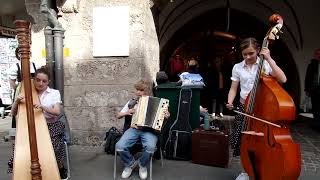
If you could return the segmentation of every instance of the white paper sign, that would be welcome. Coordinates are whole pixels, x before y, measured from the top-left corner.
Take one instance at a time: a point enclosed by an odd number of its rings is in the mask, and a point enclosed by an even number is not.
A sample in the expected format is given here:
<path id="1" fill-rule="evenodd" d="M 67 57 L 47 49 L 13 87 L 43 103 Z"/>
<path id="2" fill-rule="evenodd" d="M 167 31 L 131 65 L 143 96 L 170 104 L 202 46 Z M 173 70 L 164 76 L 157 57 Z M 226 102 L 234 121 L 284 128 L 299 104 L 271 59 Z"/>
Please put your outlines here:
<path id="1" fill-rule="evenodd" d="M 93 9 L 93 57 L 114 56 L 129 56 L 129 6 L 118 6 L 116 7 L 97 7 Z"/>

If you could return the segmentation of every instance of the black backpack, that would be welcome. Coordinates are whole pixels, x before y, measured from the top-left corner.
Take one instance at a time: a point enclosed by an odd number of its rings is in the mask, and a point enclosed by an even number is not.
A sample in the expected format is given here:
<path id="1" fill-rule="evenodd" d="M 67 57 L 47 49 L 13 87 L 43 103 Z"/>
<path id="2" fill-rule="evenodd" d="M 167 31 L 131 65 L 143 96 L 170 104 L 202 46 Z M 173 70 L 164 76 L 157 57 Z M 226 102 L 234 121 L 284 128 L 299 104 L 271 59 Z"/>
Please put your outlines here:
<path id="1" fill-rule="evenodd" d="M 115 146 L 117 142 L 118 142 L 122 135 L 122 133 L 115 127 L 111 127 L 106 133 L 104 140 L 106 141 L 105 145 L 104 150 L 107 154 L 114 154 L 115 152 Z"/>

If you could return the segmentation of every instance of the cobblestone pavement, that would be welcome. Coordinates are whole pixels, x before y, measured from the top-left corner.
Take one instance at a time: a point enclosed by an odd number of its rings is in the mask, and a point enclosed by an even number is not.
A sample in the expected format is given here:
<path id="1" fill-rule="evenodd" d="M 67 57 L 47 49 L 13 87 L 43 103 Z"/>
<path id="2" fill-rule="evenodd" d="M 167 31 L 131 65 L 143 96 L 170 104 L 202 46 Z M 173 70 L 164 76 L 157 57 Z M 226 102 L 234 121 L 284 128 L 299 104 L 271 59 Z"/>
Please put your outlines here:
<path id="1" fill-rule="evenodd" d="M 293 123 L 291 129 L 291 134 L 293 138 L 296 143 L 300 144 L 301 155 L 302 161 L 301 174 L 315 174 L 320 175 L 320 132 L 318 132 L 309 127 L 309 121 L 311 121 L 311 119 L 306 119 L 304 118 L 303 120 L 299 120 Z M 240 158 L 238 157 L 232 157 L 232 152 L 230 149 L 230 168 L 237 169 L 235 170 L 241 171 L 240 162 Z M 226 122 L 223 124 L 227 125 L 230 129 L 231 124 L 230 124 Z"/>
<path id="2" fill-rule="evenodd" d="M 206 166 L 196 165 L 192 163 L 183 161 L 175 161 L 165 160 L 165 166 L 161 171 L 157 171 L 160 167 L 159 163 L 155 163 L 155 169 L 154 179 L 167 179 L 170 177 L 174 177 L 170 174 L 184 174 L 181 176 L 169 179 L 193 179 L 201 174 L 202 179 L 235 179 L 236 175 L 241 172 L 240 159 L 232 157 L 231 150 L 230 152 L 230 161 L 229 168 L 217 168 Z M 70 152 L 73 157 L 71 163 L 73 178 L 79 180 L 86 179 L 90 176 L 92 180 L 97 180 L 102 178 L 100 177 L 110 177 L 112 173 L 113 156 L 104 154 L 101 147 L 77 146 L 71 146 Z M 301 120 L 296 122 L 292 126 L 292 135 L 295 142 L 299 143 L 301 147 L 302 165 L 300 179 L 320 179 L 320 133 L 313 130 L 307 125 L 308 121 Z M 0 120 L 0 145 L 1 149 L 0 154 L 0 180 L 10 180 L 9 176 L 3 172 L 7 168 L 6 163 L 8 159 L 11 146 L 9 142 L 4 142 L 2 137 L 7 134 L 7 130 L 10 126 L 10 117 Z M 231 125 L 230 121 L 231 117 L 226 117 L 225 124 L 229 129 Z M 130 179 L 138 179 L 137 175 L 135 175 Z M 90 167 L 86 166 L 90 163 Z M 121 171 L 121 166 L 119 172 Z M 97 173 L 90 172 L 92 171 Z"/>
<path id="3" fill-rule="evenodd" d="M 299 144 L 300 144 L 302 160 L 302 165 L 303 163 L 302 170 L 304 171 L 316 173 L 320 173 L 320 132 L 318 132 L 310 128 L 307 123 L 301 121 L 294 124 L 293 129 L 292 127 L 292 132 L 294 140 Z"/>

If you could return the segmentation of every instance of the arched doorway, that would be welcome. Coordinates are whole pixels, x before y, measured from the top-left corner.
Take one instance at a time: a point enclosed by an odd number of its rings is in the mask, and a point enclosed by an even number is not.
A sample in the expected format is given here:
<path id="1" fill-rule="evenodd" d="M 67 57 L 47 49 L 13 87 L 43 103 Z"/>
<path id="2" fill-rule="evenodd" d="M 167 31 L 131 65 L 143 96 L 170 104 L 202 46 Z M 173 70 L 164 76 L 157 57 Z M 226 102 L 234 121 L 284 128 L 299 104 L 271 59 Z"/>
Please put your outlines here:
<path id="1" fill-rule="evenodd" d="M 204 13 L 201 15 L 191 20 L 176 31 L 172 37 L 168 40 L 166 44 L 160 44 L 160 69 L 163 70 L 167 70 L 168 66 L 167 65 L 170 58 L 178 51 L 181 56 L 187 59 L 193 57 L 198 59 L 200 66 L 200 73 L 204 74 L 210 65 L 210 60 L 217 56 L 223 57 L 225 65 L 231 71 L 232 66 L 236 63 L 242 60 L 241 56 L 237 50 L 239 42 L 244 38 L 249 37 L 254 37 L 261 42 L 269 28 L 266 24 L 268 22 L 263 22 L 251 15 L 234 9 L 230 9 L 230 23 L 227 33 L 227 23 L 226 16 L 227 12 L 226 8 L 219 8 Z M 297 105 L 300 104 L 300 85 L 296 82 L 300 82 L 295 62 L 285 43 L 282 41 L 280 36 L 280 40 L 278 40 L 269 46 L 272 56 L 276 61 L 279 66 L 283 69 L 288 78 L 288 82 L 283 85 L 283 86 L 292 97 Z M 235 39 L 214 34 L 218 31 L 234 35 Z"/>

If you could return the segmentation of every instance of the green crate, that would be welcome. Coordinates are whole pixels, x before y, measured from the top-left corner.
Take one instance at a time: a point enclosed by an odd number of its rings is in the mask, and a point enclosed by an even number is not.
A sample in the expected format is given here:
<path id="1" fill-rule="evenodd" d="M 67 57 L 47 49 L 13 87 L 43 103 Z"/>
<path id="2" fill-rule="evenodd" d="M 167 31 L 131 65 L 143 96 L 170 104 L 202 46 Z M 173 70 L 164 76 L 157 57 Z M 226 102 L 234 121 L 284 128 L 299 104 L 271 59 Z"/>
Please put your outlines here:
<path id="1" fill-rule="evenodd" d="M 181 86 L 176 86 L 176 83 L 164 83 L 166 84 L 161 84 L 155 87 L 155 91 L 154 92 L 156 97 L 165 98 L 169 100 L 169 107 L 170 117 L 169 119 L 164 126 L 164 128 L 170 128 L 174 121 L 176 120 L 178 108 L 180 89 L 181 91 Z M 189 122 L 192 128 L 192 129 L 199 128 L 200 122 L 200 108 L 199 110 L 200 104 L 200 92 L 202 88 L 203 87 L 193 86 L 189 86 L 192 90 L 192 95 L 190 111 L 189 118 Z"/>

